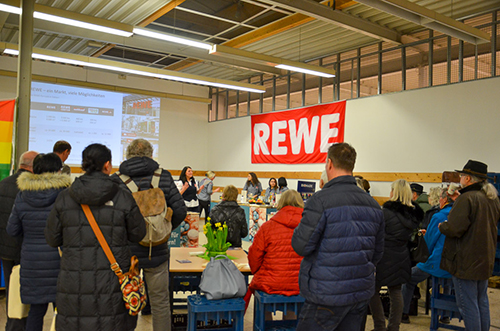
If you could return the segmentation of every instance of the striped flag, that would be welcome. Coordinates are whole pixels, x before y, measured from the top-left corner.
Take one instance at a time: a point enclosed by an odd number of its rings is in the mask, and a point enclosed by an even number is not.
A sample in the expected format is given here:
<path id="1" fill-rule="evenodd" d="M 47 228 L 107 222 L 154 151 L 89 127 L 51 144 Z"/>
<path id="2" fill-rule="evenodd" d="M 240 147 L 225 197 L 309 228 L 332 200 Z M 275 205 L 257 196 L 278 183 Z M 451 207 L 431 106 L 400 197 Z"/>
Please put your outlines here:
<path id="1" fill-rule="evenodd" d="M 13 120 L 14 116 L 15 104 L 15 100 L 10 100 L 6 101 L 0 101 L 0 180 L 8 176 L 11 168 L 12 146 Z"/>

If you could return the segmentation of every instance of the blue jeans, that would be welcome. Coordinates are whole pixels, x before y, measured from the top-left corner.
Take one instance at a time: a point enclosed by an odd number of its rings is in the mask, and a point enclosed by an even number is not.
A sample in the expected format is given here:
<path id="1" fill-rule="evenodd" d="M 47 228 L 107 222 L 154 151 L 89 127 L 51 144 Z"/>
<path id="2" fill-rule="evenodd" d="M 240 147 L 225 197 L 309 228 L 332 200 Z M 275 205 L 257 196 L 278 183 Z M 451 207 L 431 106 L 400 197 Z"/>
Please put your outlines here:
<path id="1" fill-rule="evenodd" d="M 31 304 L 26 324 L 26 330 L 29 331 L 42 331 L 43 327 L 44 317 L 47 311 L 48 306 L 48 302 L 43 304 Z"/>
<path id="2" fill-rule="evenodd" d="M 488 285 L 488 280 L 482 280 L 478 281 L 474 280 L 465 280 L 452 276 L 454 286 L 457 305 L 460 312 L 463 318 L 466 330 L 469 331 L 487 331 L 490 327 L 490 321 L 489 302 L 487 293 Z"/>
<path id="3" fill-rule="evenodd" d="M 346 306 L 322 306 L 306 302 L 304 304 L 300 312 L 298 325 L 297 326 L 296 331 L 327 330 L 356 331 L 360 330 L 363 319 L 367 312 L 368 300 Z"/>
<path id="4" fill-rule="evenodd" d="M 431 276 L 430 274 L 420 269 L 415 265 L 411 270 L 411 277 L 410 281 L 402 286 L 402 292 L 404 303 L 403 313 L 408 315 L 410 308 L 411 300 L 413 296 L 416 285 Z"/>

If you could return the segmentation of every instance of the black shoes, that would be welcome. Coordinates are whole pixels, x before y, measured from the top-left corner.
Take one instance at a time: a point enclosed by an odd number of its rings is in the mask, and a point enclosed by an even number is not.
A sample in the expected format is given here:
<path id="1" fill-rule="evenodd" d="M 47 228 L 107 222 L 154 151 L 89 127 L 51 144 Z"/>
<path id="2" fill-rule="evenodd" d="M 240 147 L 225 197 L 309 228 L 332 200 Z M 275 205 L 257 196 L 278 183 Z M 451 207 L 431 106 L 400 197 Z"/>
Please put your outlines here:
<path id="1" fill-rule="evenodd" d="M 403 312 L 402 316 L 401 323 L 406 324 L 410 324 L 409 314 L 408 316 L 408 314 L 404 314 Z"/>
<path id="2" fill-rule="evenodd" d="M 439 321 L 441 323 L 446 324 L 450 324 L 450 317 L 446 316 L 445 317 L 441 317 Z"/>

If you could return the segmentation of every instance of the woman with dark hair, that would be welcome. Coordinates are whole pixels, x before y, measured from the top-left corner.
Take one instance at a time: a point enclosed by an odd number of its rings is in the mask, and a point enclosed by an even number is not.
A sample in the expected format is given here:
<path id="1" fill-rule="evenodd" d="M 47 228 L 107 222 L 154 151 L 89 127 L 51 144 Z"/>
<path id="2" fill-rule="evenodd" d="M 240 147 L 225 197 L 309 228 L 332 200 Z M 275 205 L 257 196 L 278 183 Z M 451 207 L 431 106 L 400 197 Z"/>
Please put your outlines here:
<path id="1" fill-rule="evenodd" d="M 278 186 L 276 178 L 272 177 L 269 181 L 269 187 L 266 189 L 264 201 L 268 203 L 271 203 L 276 201 L 276 193 L 277 195 L 279 189 Z"/>
<path id="2" fill-rule="evenodd" d="M 408 245 L 410 240 L 411 235 L 422 219 L 424 214 L 422 209 L 412 201 L 412 192 L 410 186 L 407 181 L 402 178 L 393 182 L 391 186 L 390 198 L 383 206 L 383 211 L 385 222 L 385 237 L 384 252 L 382 258 L 376 268 L 376 291 L 369 304 L 374 324 L 374 331 L 398 331 L 400 326 L 404 305 L 401 287 L 410 280 L 412 264 Z M 379 294 L 380 289 L 383 285 L 388 287 L 390 302 L 390 312 L 387 326 L 386 328 L 383 306 Z"/>
<path id="3" fill-rule="evenodd" d="M 118 277 L 110 268 L 110 264 L 83 211 L 81 204 L 89 205 L 93 215 L 123 272 L 130 270 L 131 252 L 128 241 L 139 242 L 146 234 L 145 222 L 134 199 L 129 191 L 124 190 L 108 176 L 112 171 L 111 152 L 106 146 L 99 144 L 91 144 L 85 148 L 82 154 L 82 168 L 86 173 L 75 179 L 71 187 L 60 194 L 50 214 L 45 231 L 45 236 L 49 245 L 62 248 L 61 268 L 58 281 L 56 302 L 58 307 L 56 322 L 56 330 L 61 331 L 98 330 L 102 331 L 121 330 L 128 331 L 136 328 L 137 317 L 129 315 L 124 303 Z"/>
<path id="4" fill-rule="evenodd" d="M 189 212 L 199 212 L 199 203 L 198 199 L 197 194 L 199 194 L 204 187 L 203 184 L 199 189 L 193 175 L 193 171 L 191 167 L 185 166 L 182 170 L 179 179 L 182 183 L 182 188 L 181 186 L 180 192 L 183 197 L 186 204 L 187 210 Z"/>
<path id="5" fill-rule="evenodd" d="M 290 189 L 287 186 L 287 182 L 285 177 L 280 177 L 278 180 L 279 192 L 277 193 L 282 194 L 286 191 Z"/>
<path id="6" fill-rule="evenodd" d="M 248 175 L 247 180 L 243 188 L 243 190 L 247 190 L 247 198 L 249 199 L 256 198 L 261 194 L 262 190 L 262 186 L 255 173 L 251 172 Z"/>
<path id="7" fill-rule="evenodd" d="M 71 184 L 71 176 L 61 174 L 62 161 L 55 153 L 40 154 L 33 160 L 33 172 L 24 172 L 19 176 L 17 183 L 20 190 L 17 196 L 6 230 L 11 236 L 23 236 L 20 268 L 21 299 L 24 304 L 30 304 L 31 306 L 26 323 L 26 330 L 41 331 L 43 327 L 43 321 L 49 303 L 56 303 L 56 288 L 60 265 L 60 256 L 57 248 L 50 247 L 46 242 L 44 236 L 44 229 L 50 212 L 60 192 Z"/>

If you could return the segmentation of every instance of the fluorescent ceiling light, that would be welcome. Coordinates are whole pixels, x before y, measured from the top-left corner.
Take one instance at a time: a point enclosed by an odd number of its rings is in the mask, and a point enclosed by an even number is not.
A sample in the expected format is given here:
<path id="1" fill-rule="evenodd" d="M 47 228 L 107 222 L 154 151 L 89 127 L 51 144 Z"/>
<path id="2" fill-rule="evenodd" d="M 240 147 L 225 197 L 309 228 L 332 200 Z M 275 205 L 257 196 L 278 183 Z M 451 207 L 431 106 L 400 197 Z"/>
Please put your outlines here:
<path id="1" fill-rule="evenodd" d="M 314 75 L 322 77 L 331 78 L 335 77 L 335 75 L 331 74 L 324 73 L 316 71 L 305 69 L 293 66 L 283 64 L 279 64 L 274 67 L 278 68 L 291 71 L 302 72 L 302 73 Z"/>
<path id="2" fill-rule="evenodd" d="M 68 25 L 101 32 L 127 37 L 129 37 L 134 33 L 130 32 L 121 30 L 107 27 L 100 25 L 85 22 L 66 18 L 58 16 L 48 14 L 35 11 L 33 15 L 35 18 L 53 22 Z"/>
<path id="3" fill-rule="evenodd" d="M 175 81 L 222 88 L 245 91 L 245 92 L 262 93 L 266 92 L 264 88 L 259 89 L 257 85 L 256 88 L 251 88 L 251 84 L 239 83 L 242 85 L 233 85 L 229 83 L 225 83 L 185 77 L 179 76 L 172 74 L 163 74 L 159 72 L 152 72 L 126 68 L 98 63 L 90 62 L 43 54 L 33 53 L 32 56 L 35 59 L 62 63 L 80 66 L 100 69 L 125 73 L 174 81 Z M 16 55 L 20 54 L 18 50 L 7 48 L 3 50 L 5 54 Z"/>
<path id="4" fill-rule="evenodd" d="M 212 46 L 211 44 L 195 41 L 188 39 L 170 35 L 168 34 L 160 33 L 145 29 L 139 28 L 134 28 L 132 33 L 139 35 L 167 41 L 195 47 L 210 50 Z"/>
<path id="5" fill-rule="evenodd" d="M 9 6 L 11 5 L 0 4 L 0 11 L 17 14 L 21 14 L 21 9 L 19 7 Z"/>
<path id="6" fill-rule="evenodd" d="M 240 59 L 246 61 L 274 67 L 287 70 L 305 73 L 318 76 L 330 78 L 335 77 L 335 70 L 296 61 L 293 61 L 277 57 L 234 48 L 222 45 L 213 45 L 209 52 L 210 54 L 222 56 L 235 59 Z"/>

